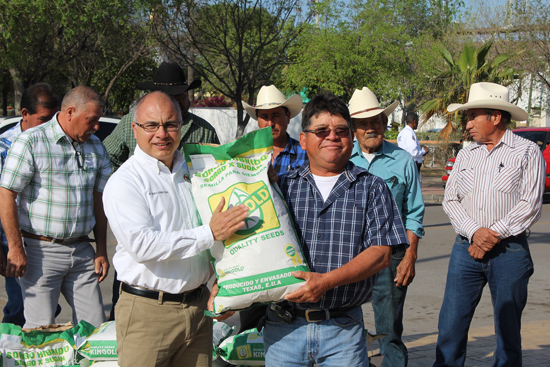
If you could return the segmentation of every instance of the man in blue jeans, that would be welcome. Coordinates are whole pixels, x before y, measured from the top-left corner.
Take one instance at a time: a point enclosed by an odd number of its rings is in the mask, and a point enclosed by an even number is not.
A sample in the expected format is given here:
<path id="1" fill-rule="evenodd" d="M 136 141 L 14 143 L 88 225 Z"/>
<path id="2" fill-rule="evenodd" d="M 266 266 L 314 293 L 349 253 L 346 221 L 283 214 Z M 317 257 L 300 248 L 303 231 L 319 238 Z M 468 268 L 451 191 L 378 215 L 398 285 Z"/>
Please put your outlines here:
<path id="1" fill-rule="evenodd" d="M 266 350 L 266 366 L 312 366 L 316 364 L 324 367 L 369 366 L 361 305 L 370 299 L 376 274 L 389 265 L 393 247 L 407 247 L 407 239 L 401 216 L 389 189 L 384 181 L 349 161 L 353 147 L 353 136 L 349 111 L 344 102 L 329 93 L 314 97 L 304 108 L 300 138 L 301 147 L 307 152 L 309 161 L 299 168 L 280 176 L 279 184 L 294 221 L 299 239 L 311 272 L 292 272 L 293 276 L 307 280 L 303 286 L 285 297 L 287 301 L 269 306 L 264 331 L 264 342 Z"/>
<path id="2" fill-rule="evenodd" d="M 408 285 L 414 280 L 418 241 L 424 234 L 423 224 L 424 204 L 416 164 L 408 152 L 384 140 L 384 133 L 387 128 L 388 117 L 399 103 L 395 102 L 385 109 L 381 108 L 377 98 L 371 90 L 365 87 L 360 90 L 355 90 L 349 103 L 349 109 L 355 132 L 356 140 L 351 158 L 352 162 L 384 180 L 390 189 L 400 211 L 406 230 L 410 246 L 406 250 L 394 251 L 390 266 L 378 272 L 378 278 L 373 290 L 372 306 L 373 306 L 377 334 L 387 335 L 379 340 L 380 350 L 384 357 L 381 367 L 404 367 L 408 365 L 408 351 L 402 340 L 403 326 L 403 310 Z"/>
<path id="3" fill-rule="evenodd" d="M 21 132 L 49 121 L 59 109 L 59 98 L 50 85 L 43 83 L 38 83 L 26 89 L 23 94 L 21 101 L 21 121 L 13 127 L 0 135 L 0 175 L 2 170 L 7 153 L 13 141 Z M 4 311 L 3 323 L 11 323 L 22 327 L 25 323 L 23 303 L 21 289 L 15 277 L 5 277 L 5 287 L 8 298 Z M 8 251 L 8 243 L 5 234 L 0 224 L 0 239 L 2 246 L 0 246 L 0 274 L 5 275 L 6 258 Z"/>
<path id="4" fill-rule="evenodd" d="M 448 112 L 466 111 L 467 119 L 466 129 L 477 144 L 470 145 L 459 152 L 446 188 L 443 206 L 457 234 L 450 258 L 444 298 L 439 317 L 439 333 L 437 342 L 435 367 L 447 366 L 460 367 L 465 365 L 468 331 L 476 307 L 481 297 L 484 286 L 488 283 L 492 298 L 497 345 L 493 357 L 492 367 L 520 367 L 522 363 L 521 334 L 521 316 L 527 300 L 528 281 L 533 272 L 533 264 L 528 247 L 526 230 L 540 218 L 545 180 L 545 163 L 539 147 L 534 143 L 518 136 L 508 129 L 511 119 L 518 121 L 528 120 L 528 113 L 508 101 L 508 88 L 497 84 L 484 82 L 471 85 L 468 102 L 464 104 L 452 104 L 447 107 Z"/>

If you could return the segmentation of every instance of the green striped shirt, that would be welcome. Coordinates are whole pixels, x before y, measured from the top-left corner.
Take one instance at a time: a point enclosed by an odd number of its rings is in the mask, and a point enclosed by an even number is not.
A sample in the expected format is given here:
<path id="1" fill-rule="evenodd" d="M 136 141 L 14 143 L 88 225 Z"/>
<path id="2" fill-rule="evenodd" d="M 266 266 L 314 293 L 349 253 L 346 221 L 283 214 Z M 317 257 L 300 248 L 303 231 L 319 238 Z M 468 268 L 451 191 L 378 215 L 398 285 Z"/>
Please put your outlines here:
<path id="1" fill-rule="evenodd" d="M 132 128 L 131 114 L 126 114 L 121 120 L 117 126 L 109 136 L 103 141 L 109 155 L 113 172 L 117 170 L 127 159 L 133 155 L 137 143 L 136 142 Z M 186 143 L 207 143 L 218 144 L 220 143 L 214 127 L 203 119 L 191 113 L 187 113 L 183 119 L 183 125 L 181 131 L 181 141 L 178 149 L 183 153 L 183 145 Z"/>
<path id="2" fill-rule="evenodd" d="M 7 155 L 1 177 L 0 186 L 18 193 L 19 205 L 19 221 L 21 230 L 40 235 L 62 239 L 88 235 L 95 225 L 93 198 L 93 191 L 102 192 L 111 170 L 107 153 L 101 141 L 94 135 L 84 143 L 75 143 L 61 128 L 56 115 L 48 122 L 35 128 L 23 132 L 15 139 Z"/>

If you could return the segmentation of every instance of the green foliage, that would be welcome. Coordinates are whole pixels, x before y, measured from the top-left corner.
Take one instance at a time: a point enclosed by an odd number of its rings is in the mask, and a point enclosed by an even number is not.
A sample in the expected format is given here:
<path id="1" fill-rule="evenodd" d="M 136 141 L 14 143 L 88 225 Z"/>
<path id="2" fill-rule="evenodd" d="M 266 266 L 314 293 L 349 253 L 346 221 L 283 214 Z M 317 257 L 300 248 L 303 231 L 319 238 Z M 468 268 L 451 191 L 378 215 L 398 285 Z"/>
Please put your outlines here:
<path id="1" fill-rule="evenodd" d="M 306 86 L 312 95 L 325 89 L 348 101 L 354 90 L 366 86 L 373 90 L 383 104 L 399 98 L 408 101 L 414 94 L 417 87 L 426 83 L 426 76 L 431 74 L 433 68 L 434 42 L 446 32 L 456 11 L 462 2 L 448 1 L 444 5 L 422 0 L 353 0 L 349 2 L 323 2 L 324 6 L 320 9 L 319 23 L 308 27 L 294 47 L 289 50 L 292 64 L 284 71 L 284 86 L 289 89 L 300 90 Z"/>
<path id="2" fill-rule="evenodd" d="M 441 46 L 440 53 L 445 65 L 443 70 L 440 74 L 433 78 L 430 84 L 426 86 L 423 97 L 428 96 L 432 97 L 421 105 L 425 121 L 435 115 L 445 116 L 448 122 L 442 133 L 443 137 L 448 137 L 451 132 L 456 130 L 462 123 L 462 114 L 459 112 L 447 113 L 447 106 L 452 103 L 467 103 L 469 90 L 471 85 L 478 82 L 493 82 L 508 86 L 517 77 L 518 71 L 503 64 L 515 55 L 500 54 L 491 59 L 489 57 L 489 52 L 493 44 L 492 39 L 477 48 L 471 43 L 464 44 L 462 51 L 455 59 L 447 49 Z"/>
<path id="3" fill-rule="evenodd" d="M 275 82 L 282 69 L 288 62 L 288 51 L 310 16 L 304 13 L 300 15 L 302 0 L 219 0 L 205 1 L 183 0 L 154 0 L 155 16 L 153 26 L 157 40 L 165 53 L 183 63 L 191 66 L 207 85 L 236 102 L 238 123 L 237 137 L 243 133 L 249 117 L 245 115 L 241 100 L 246 96 L 248 103 L 253 104 L 255 94 L 261 86 Z"/>
<path id="4" fill-rule="evenodd" d="M 113 81 L 121 77 L 134 62 L 138 62 L 151 55 L 147 32 L 147 13 L 139 0 L 91 0 L 83 2 L 76 0 L 0 0 L 0 6 L 3 10 L 0 19 L 0 48 L 1 52 L 0 65 L 9 70 L 13 78 L 25 88 L 37 82 L 45 81 L 57 87 L 58 91 L 62 94 L 68 89 L 77 85 L 92 85 L 102 94 L 107 94 L 113 86 Z"/>

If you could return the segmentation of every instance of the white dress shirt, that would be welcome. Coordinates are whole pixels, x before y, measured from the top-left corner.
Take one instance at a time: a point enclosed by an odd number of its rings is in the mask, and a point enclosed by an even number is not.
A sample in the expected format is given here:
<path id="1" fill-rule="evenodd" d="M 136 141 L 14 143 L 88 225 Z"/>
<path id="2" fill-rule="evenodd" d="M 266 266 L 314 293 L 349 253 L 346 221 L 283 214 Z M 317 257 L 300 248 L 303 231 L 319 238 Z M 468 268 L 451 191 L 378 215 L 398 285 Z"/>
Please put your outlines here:
<path id="1" fill-rule="evenodd" d="M 422 163 L 423 157 L 427 152 L 423 149 L 422 149 L 414 131 L 409 125 L 406 125 L 398 135 L 397 140 L 398 146 L 411 154 L 414 160 L 418 163 Z"/>
<path id="2" fill-rule="evenodd" d="M 484 144 L 474 144 L 461 150 L 458 155 L 446 187 L 443 207 L 457 233 L 471 240 L 475 232 L 482 227 L 491 229 L 501 234 L 502 239 L 522 233 L 540 218 L 545 180 L 545 163 L 539 147 L 534 143 L 507 130 L 501 140 L 490 152 Z"/>
<path id="3" fill-rule="evenodd" d="M 210 265 L 207 250 L 215 243 L 209 225 L 200 225 L 200 220 L 191 191 L 191 185 L 184 158 L 179 151 L 174 152 L 173 173 L 161 162 L 143 152 L 138 146 L 133 154 L 110 178 L 105 188 L 103 196 L 104 208 L 112 230 L 118 242 L 113 260 L 119 281 L 153 290 L 174 293 L 179 293 L 191 290 L 207 282 L 213 274 Z"/>

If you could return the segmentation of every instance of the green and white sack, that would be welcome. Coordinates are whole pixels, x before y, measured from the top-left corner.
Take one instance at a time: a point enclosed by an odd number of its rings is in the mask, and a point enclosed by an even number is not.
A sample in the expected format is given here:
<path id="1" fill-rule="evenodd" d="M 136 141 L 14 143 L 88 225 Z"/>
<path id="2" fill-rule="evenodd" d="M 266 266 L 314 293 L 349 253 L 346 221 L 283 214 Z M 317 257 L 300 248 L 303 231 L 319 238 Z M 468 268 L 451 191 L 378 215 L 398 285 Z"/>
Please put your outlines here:
<path id="1" fill-rule="evenodd" d="M 102 361 L 111 360 L 119 360 L 116 351 L 117 347 L 116 336 L 116 325 L 115 321 L 110 321 L 102 324 L 82 345 L 78 347 L 78 353 L 90 360 L 98 360 Z"/>
<path id="2" fill-rule="evenodd" d="M 27 366 L 42 366 L 47 367 L 72 365 L 76 363 L 76 348 L 79 341 L 90 336 L 96 327 L 84 321 L 80 321 L 79 324 L 67 330 L 61 331 L 53 331 L 35 330 L 23 332 L 19 326 L 5 323 L 0 324 L 0 350 L 2 350 L 2 355 L 3 367 Z"/>
<path id="3" fill-rule="evenodd" d="M 230 310 L 246 309 L 255 303 L 279 302 L 287 294 L 301 287 L 304 281 L 293 277 L 291 271 L 310 271 L 306 263 L 287 207 L 278 186 L 269 184 L 267 172 L 271 161 L 272 143 L 271 127 L 252 132 L 232 142 L 221 146 L 186 144 L 184 149 L 189 171 L 192 175 L 192 190 L 202 221 L 208 223 L 221 198 L 225 197 L 225 210 L 230 206 L 245 204 L 250 208 L 249 215 L 245 220 L 245 227 L 226 240 L 217 242 L 210 250 L 211 260 L 218 280 L 219 292 L 214 301 L 214 312 L 220 313 Z"/>
<path id="4" fill-rule="evenodd" d="M 262 332 L 258 332 L 257 329 L 251 329 L 237 335 L 231 336 L 223 341 L 217 350 L 217 354 L 224 360 L 230 364 L 244 366 L 265 366 L 265 351 Z"/>

